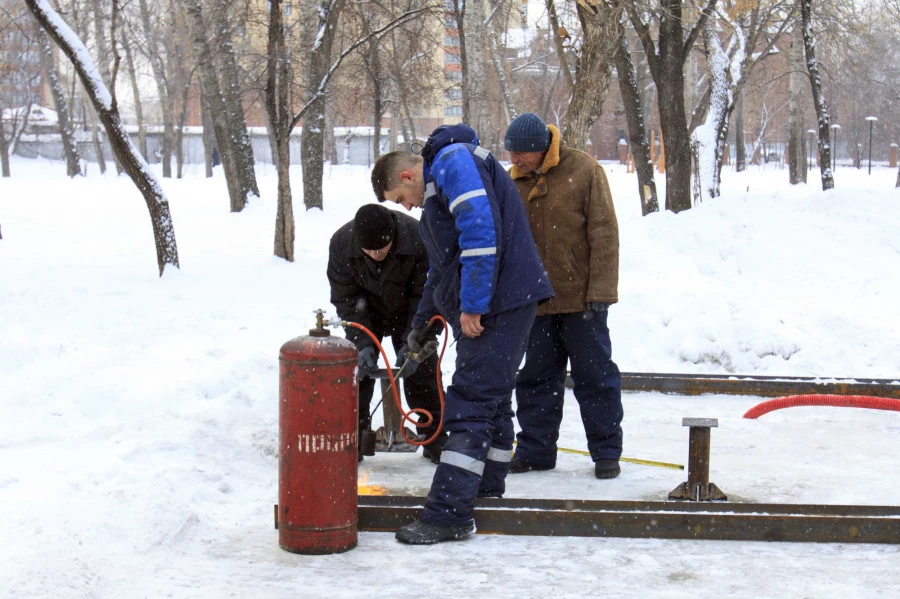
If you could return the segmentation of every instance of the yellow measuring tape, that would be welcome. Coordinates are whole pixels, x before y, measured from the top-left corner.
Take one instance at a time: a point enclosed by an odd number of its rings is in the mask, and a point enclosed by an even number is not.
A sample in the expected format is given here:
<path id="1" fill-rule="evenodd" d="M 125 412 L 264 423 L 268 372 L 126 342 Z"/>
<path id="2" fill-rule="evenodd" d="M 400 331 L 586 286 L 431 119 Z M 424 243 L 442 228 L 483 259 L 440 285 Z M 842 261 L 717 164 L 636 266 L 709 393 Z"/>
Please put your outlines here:
<path id="1" fill-rule="evenodd" d="M 655 461 L 623 457 L 619 457 L 619 461 L 633 463 L 643 465 L 659 467 L 684 470 L 684 466 L 679 464 L 670 463 Z M 575 454 L 590 456 L 590 453 L 586 451 L 560 447 L 559 446 L 558 451 Z"/>

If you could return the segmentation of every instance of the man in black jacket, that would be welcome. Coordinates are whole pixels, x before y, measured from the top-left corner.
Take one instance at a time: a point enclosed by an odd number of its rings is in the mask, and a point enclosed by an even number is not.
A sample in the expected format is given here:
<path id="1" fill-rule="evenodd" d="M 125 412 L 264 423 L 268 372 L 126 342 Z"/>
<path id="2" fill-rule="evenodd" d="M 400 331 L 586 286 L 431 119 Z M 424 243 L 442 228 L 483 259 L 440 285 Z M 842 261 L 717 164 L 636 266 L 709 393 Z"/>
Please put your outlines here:
<path id="1" fill-rule="evenodd" d="M 344 225 L 331 237 L 327 273 L 331 290 L 331 301 L 341 319 L 358 323 L 368 328 L 380 340 L 389 335 L 398 358 L 397 366 L 404 364 L 408 350 L 406 343 L 411 322 L 422 296 L 428 270 L 428 256 L 420 236 L 418 220 L 376 204 L 365 204 L 357 211 L 354 220 Z M 432 424 L 416 431 L 425 438 L 432 437 L 441 419 L 440 402 L 435 375 L 437 356 L 433 354 L 404 378 L 404 390 L 408 407 L 428 410 L 435 417 Z M 376 381 L 371 376 L 376 371 L 379 353 L 370 337 L 355 327 L 347 327 L 347 338 L 354 343 L 359 351 L 359 434 L 369 431 L 371 424 L 370 406 Z M 438 464 L 446 435 L 443 431 L 433 442 L 423 447 L 423 456 Z"/>

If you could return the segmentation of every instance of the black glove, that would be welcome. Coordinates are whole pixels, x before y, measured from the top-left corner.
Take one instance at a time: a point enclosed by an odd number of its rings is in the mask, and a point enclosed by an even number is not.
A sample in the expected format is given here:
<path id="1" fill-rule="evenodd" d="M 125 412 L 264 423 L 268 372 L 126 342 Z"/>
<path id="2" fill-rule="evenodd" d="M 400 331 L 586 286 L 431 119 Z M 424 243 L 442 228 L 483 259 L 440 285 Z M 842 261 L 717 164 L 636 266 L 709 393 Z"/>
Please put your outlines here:
<path id="1" fill-rule="evenodd" d="M 377 370 L 377 356 L 375 348 L 371 346 L 367 346 L 359 351 L 358 360 L 358 369 L 360 378 L 373 376 Z"/>
<path id="2" fill-rule="evenodd" d="M 410 351 L 416 353 L 420 352 L 425 345 L 432 341 L 436 341 L 437 335 L 444 329 L 441 323 L 435 323 L 432 325 L 426 325 L 425 327 L 413 328 L 408 335 L 407 342 Z"/>
<path id="3" fill-rule="evenodd" d="M 397 358 L 395 366 L 402 369 L 397 376 L 407 376 L 413 374 L 416 370 L 420 362 L 410 355 L 411 352 L 408 344 L 404 344 L 397 353 Z"/>
<path id="4" fill-rule="evenodd" d="M 603 312 L 608 310 L 610 304 L 601 302 L 587 302 L 587 310 L 595 312 Z"/>

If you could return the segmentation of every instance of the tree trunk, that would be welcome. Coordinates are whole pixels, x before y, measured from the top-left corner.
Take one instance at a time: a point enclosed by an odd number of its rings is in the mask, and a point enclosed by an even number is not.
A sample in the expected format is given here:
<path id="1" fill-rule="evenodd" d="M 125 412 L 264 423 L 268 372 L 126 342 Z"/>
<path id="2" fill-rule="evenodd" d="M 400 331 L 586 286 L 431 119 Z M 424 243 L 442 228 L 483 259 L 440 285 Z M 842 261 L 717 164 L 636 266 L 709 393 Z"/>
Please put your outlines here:
<path id="1" fill-rule="evenodd" d="M 713 198 L 720 195 L 721 170 L 727 138 L 728 124 L 730 113 L 733 108 L 733 84 L 729 57 L 725 53 L 720 43 L 715 19 L 703 30 L 704 48 L 708 64 L 709 95 L 707 117 L 703 126 L 696 129 L 693 134 L 696 160 L 695 171 L 702 179 L 695 187 L 700 193 L 699 198 Z"/>
<path id="2" fill-rule="evenodd" d="M 160 276 L 164 273 L 166 265 L 178 266 L 177 247 L 168 202 L 159 184 L 125 131 L 112 96 L 103 81 L 97 76 L 96 67 L 92 62 L 86 49 L 74 33 L 49 5 L 48 0 L 24 0 L 29 8 L 50 36 L 70 60 L 107 131 L 112 147 L 124 169 L 143 195 L 151 217 Z"/>
<path id="3" fill-rule="evenodd" d="M 172 154 L 174 99 L 171 92 L 167 75 L 160 48 L 159 38 L 151 23 L 151 17 L 147 0 L 140 0 L 139 5 L 147 52 L 154 78 L 159 98 L 163 124 L 163 134 L 160 146 L 160 159 L 162 167 L 162 177 L 167 178 L 172 177 L 171 168 L 171 158 Z"/>
<path id="4" fill-rule="evenodd" d="M 562 34 L 563 29 L 561 28 L 556 6 L 555 0 L 545 0 L 545 4 L 551 29 L 551 34 L 553 38 L 559 64 L 559 71 L 562 75 L 565 81 L 567 90 L 571 93 L 574 89 L 575 85 L 568 62 L 568 57 L 564 43 L 564 38 Z"/>
<path id="5" fill-rule="evenodd" d="M 259 196 L 259 190 L 255 172 L 255 161 L 250 138 L 245 119 L 237 62 L 233 42 L 233 30 L 227 10 L 229 2 L 216 1 L 211 4 L 213 8 L 212 14 L 216 35 L 215 39 L 217 49 L 215 56 L 218 60 L 220 79 L 220 87 L 227 111 L 227 118 L 235 149 L 238 153 L 237 164 L 244 200 L 240 207 L 236 210 L 232 206 L 232 211 L 240 211 L 246 204 L 248 196 Z"/>
<path id="6" fill-rule="evenodd" d="M 255 178 L 247 178 L 252 169 L 242 163 L 247 157 L 240 147 L 241 132 L 231 129 L 235 123 L 229 116 L 229 110 L 222 92 L 211 45 L 207 41 L 207 26 L 203 17 L 200 0 L 185 0 L 185 8 L 189 23 L 196 61 L 199 71 L 201 93 L 213 125 L 217 149 L 221 160 L 229 193 L 231 212 L 239 212 L 247 205 L 249 194 L 258 195 Z"/>
<path id="7" fill-rule="evenodd" d="M 665 145 L 666 161 L 666 209 L 677 213 L 691 208 L 691 175 L 692 157 L 684 102 L 683 51 L 684 43 L 681 19 L 681 4 L 679 0 L 664 0 L 664 9 L 671 13 L 670 17 L 662 21 L 659 40 L 659 69 L 654 78 L 657 84 L 659 97 L 666 99 L 658 104 L 663 141 Z"/>
<path id="8" fill-rule="evenodd" d="M 467 73 L 464 77 L 463 95 L 469 94 L 470 121 L 467 122 L 478 132 L 483 144 L 493 151 L 496 151 L 496 132 L 491 125 L 491 118 L 487 93 L 487 76 L 486 69 L 488 61 L 485 55 L 490 42 L 487 38 L 485 23 L 486 12 L 484 0 L 466 0 L 467 7 L 466 16 L 466 49 Z"/>
<path id="9" fill-rule="evenodd" d="M 811 0 L 800 0 L 803 37 L 806 60 L 815 111 L 817 116 L 819 163 L 823 191 L 835 188 L 831 163 L 830 124 L 830 117 L 822 89 L 821 78 L 815 52 L 815 43 L 812 32 L 811 23 Z"/>
<path id="10" fill-rule="evenodd" d="M 588 9 L 585 4 L 578 3 L 576 8 L 582 28 L 582 42 L 576 66 L 575 84 L 562 129 L 562 138 L 569 147 L 584 151 L 594 123 L 600 116 L 608 91 L 613 55 L 616 47 L 619 11 L 611 9 L 600 3 Z"/>
<path id="11" fill-rule="evenodd" d="M 4 178 L 9 178 L 11 175 L 9 153 L 9 142 L 2 124 L 0 124 L 0 175 Z"/>
<path id="12" fill-rule="evenodd" d="M 291 108 L 289 104 L 289 89 L 290 85 L 287 53 L 285 45 L 281 0 L 271 0 L 269 19 L 269 29 L 267 55 L 266 112 L 272 128 L 271 133 L 277 153 L 273 158 L 276 165 L 278 180 L 278 195 L 274 244 L 274 254 L 288 261 L 294 261 L 294 222 L 290 181 L 290 169 L 289 142 L 292 125 Z"/>
<path id="13" fill-rule="evenodd" d="M 301 157 L 304 204 L 307 210 L 314 208 L 323 208 L 324 140 L 326 101 L 325 89 L 323 83 L 331 66 L 330 61 L 331 51 L 335 37 L 337 20 L 344 4 L 344 0 L 330 0 L 327 7 L 323 5 L 323 0 L 318 0 L 304 8 L 307 14 L 303 34 L 303 47 L 308 49 L 307 60 L 304 65 L 304 98 L 308 107 L 303 119 L 303 127 L 301 141 Z"/>
<path id="14" fill-rule="evenodd" d="M 85 104 L 87 105 L 87 113 L 89 114 L 91 123 L 91 132 L 92 142 L 94 146 L 96 159 L 97 159 L 99 169 L 101 174 L 105 174 L 106 170 L 106 163 L 104 155 L 102 142 L 99 131 L 99 127 L 95 111 L 89 100 L 85 100 Z"/>
<path id="15" fill-rule="evenodd" d="M 504 64 L 504 60 L 501 52 L 497 28 L 493 25 L 494 21 L 492 19 L 488 26 L 487 31 L 490 44 L 490 53 L 492 62 L 497 75 L 497 80 L 503 102 L 505 121 L 506 124 L 510 123 L 517 115 L 517 110 L 513 98 Z"/>
<path id="16" fill-rule="evenodd" d="M 177 175 L 178 180 L 182 178 L 184 161 L 183 150 L 183 133 L 187 118 L 188 102 L 192 76 L 189 72 L 182 83 L 181 111 L 180 109 L 178 124 L 176 131 L 174 146 L 175 151 Z M 179 68 L 179 73 L 184 70 Z"/>
<path id="17" fill-rule="evenodd" d="M 82 174 L 78 151 L 71 119 L 69 113 L 69 107 L 54 59 L 50 40 L 43 29 L 38 29 L 38 40 L 41 46 L 41 52 L 42 66 L 47 74 L 47 78 L 54 101 L 54 105 L 56 110 L 64 155 L 67 167 L 67 176 L 72 177 Z"/>
<path id="18" fill-rule="evenodd" d="M 210 110 L 201 94 L 201 118 L 203 126 L 202 138 L 204 149 L 204 157 L 205 175 L 207 179 L 213 177 L 212 151 L 216 147 L 215 132 L 215 127 L 210 114 Z M 273 154 L 273 164 L 275 159 Z"/>
<path id="19" fill-rule="evenodd" d="M 623 100 L 624 110 L 629 131 L 630 145 L 638 180 L 639 196 L 643 215 L 659 211 L 658 198 L 644 117 L 634 68 L 624 29 L 620 28 L 615 58 L 620 92 Z"/>
<path id="20" fill-rule="evenodd" d="M 789 97 L 788 101 L 789 127 L 788 149 L 789 157 L 789 180 L 791 185 L 807 182 L 807 163 L 805 141 L 805 130 L 801 107 L 802 80 L 804 68 L 802 40 L 800 27 L 795 27 L 792 34 L 791 49 L 791 72 L 789 76 Z"/>
<path id="21" fill-rule="evenodd" d="M 743 172 L 746 168 L 746 151 L 744 129 L 744 97 L 743 90 L 739 89 L 737 92 L 736 104 L 734 116 L 735 144 L 735 168 L 736 172 Z"/>
<path id="22" fill-rule="evenodd" d="M 109 63 L 110 59 L 115 53 L 115 49 L 110 50 L 107 43 L 106 32 L 104 26 L 107 20 L 107 16 L 104 10 L 101 0 L 92 0 L 91 7 L 93 14 L 94 33 L 96 48 L 99 59 L 97 64 L 101 78 L 104 83 L 108 88 L 115 100 L 116 89 Z M 120 163 L 115 151 L 113 151 L 113 160 L 118 175 L 123 172 L 123 167 Z M 104 166 L 100 171 L 105 171 L 105 163 Z M 112 144 L 111 138 L 108 143 Z M 113 44 L 116 40 L 112 40 Z"/>
<path id="23" fill-rule="evenodd" d="M 142 157 L 147 160 L 147 152 L 146 129 L 144 123 L 140 94 L 130 42 L 123 41 L 123 45 L 132 88 L 135 108 L 135 113 L 138 129 L 138 144 Z"/>

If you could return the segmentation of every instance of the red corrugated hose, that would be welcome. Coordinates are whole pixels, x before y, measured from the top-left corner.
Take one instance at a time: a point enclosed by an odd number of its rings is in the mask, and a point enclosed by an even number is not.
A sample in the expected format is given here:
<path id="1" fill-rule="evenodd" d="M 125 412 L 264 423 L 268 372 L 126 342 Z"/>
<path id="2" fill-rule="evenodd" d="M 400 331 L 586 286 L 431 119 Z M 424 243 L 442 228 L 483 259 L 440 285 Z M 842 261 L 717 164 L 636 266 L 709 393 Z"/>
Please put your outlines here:
<path id="1" fill-rule="evenodd" d="M 851 407 L 896 411 L 900 411 L 900 400 L 896 399 L 868 396 L 848 395 L 796 395 L 777 398 L 760 403 L 753 407 L 744 414 L 744 418 L 753 419 L 772 411 L 784 408 L 800 406 L 818 406 Z"/>

